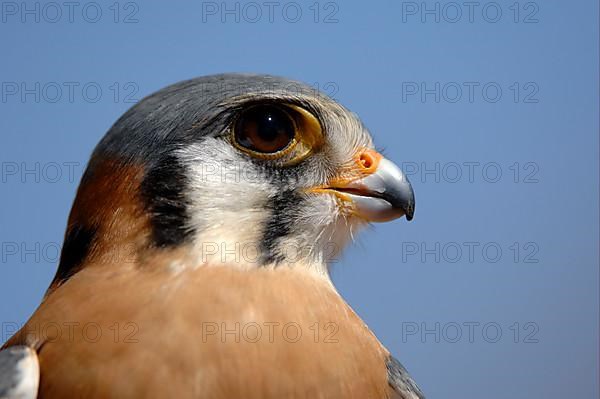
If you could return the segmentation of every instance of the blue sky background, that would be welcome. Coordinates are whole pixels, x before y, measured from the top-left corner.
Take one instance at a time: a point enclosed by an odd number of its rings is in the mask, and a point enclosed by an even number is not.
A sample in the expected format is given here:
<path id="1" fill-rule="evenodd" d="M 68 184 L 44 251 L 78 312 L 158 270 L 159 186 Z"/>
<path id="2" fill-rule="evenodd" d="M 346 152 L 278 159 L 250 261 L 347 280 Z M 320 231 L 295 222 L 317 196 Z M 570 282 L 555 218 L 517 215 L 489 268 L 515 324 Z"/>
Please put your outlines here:
<path id="1" fill-rule="evenodd" d="M 136 100 L 168 84 L 196 76 L 229 71 L 270 73 L 295 78 L 316 86 L 359 114 L 389 158 L 405 167 L 416 191 L 417 209 L 413 223 L 402 220 L 375 226 L 334 267 L 334 280 L 341 293 L 410 372 L 430 398 L 598 398 L 599 199 L 598 3 L 594 1 L 480 2 L 471 11 L 461 2 L 342 1 L 277 2 L 272 17 L 264 3 L 226 3 L 233 14 L 223 13 L 222 2 L 118 2 L 76 3 L 72 16 L 66 8 L 26 2 L 33 14 L 26 13 L 21 2 L 2 2 L 0 33 L 2 97 L 0 101 L 1 162 L 0 199 L 0 317 L 3 342 L 15 323 L 23 323 L 35 309 L 54 274 L 69 207 L 90 152 L 112 123 Z"/>

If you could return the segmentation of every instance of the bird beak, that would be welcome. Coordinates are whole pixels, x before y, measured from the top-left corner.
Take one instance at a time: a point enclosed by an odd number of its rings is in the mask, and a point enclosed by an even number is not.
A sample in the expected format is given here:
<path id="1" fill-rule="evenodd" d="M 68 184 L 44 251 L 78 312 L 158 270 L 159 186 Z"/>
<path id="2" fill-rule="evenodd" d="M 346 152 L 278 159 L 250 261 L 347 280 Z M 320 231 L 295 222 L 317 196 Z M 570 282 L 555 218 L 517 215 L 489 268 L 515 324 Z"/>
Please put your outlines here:
<path id="1" fill-rule="evenodd" d="M 369 222 L 386 222 L 404 216 L 410 221 L 414 218 L 415 202 L 414 192 L 410 183 L 406 176 L 399 167 L 375 151 L 370 149 L 360 151 L 355 160 L 355 164 L 350 168 L 352 173 L 346 173 L 347 177 L 338 177 L 325 186 L 311 191 L 320 192 L 327 192 L 333 194 L 355 215 Z"/>

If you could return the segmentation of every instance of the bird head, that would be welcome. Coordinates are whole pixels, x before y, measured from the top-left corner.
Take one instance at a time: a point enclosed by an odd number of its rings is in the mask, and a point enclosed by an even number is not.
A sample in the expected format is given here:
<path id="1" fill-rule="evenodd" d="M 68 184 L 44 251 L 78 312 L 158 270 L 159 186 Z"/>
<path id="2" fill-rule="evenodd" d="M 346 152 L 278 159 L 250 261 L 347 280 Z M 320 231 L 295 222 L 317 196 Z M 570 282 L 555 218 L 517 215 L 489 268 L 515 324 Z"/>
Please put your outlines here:
<path id="1" fill-rule="evenodd" d="M 176 268 L 216 264 L 250 267 L 304 266 L 326 274 L 328 261 L 335 257 L 359 227 L 371 222 L 387 221 L 404 216 L 410 221 L 414 212 L 414 195 L 410 183 L 399 168 L 376 151 L 370 134 L 357 116 L 313 88 L 297 82 L 270 76 L 228 74 L 197 78 L 164 88 L 137 103 L 116 122 L 95 149 L 79 188 L 69 219 L 61 261 L 54 285 L 60 284 L 84 265 L 114 263 L 124 256 L 137 265 L 168 253 L 168 266 Z"/>

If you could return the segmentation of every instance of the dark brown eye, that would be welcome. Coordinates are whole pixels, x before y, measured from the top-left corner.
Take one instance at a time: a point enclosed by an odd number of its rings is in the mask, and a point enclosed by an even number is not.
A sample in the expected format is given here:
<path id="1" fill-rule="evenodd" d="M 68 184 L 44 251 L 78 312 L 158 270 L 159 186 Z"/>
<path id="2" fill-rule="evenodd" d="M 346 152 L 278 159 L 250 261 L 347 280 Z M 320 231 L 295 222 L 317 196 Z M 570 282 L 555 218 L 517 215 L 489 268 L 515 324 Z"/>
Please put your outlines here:
<path id="1" fill-rule="evenodd" d="M 236 122 L 234 128 L 234 138 L 237 144 L 242 147 L 255 152 L 266 154 L 271 154 L 276 153 L 286 148 L 294 139 L 296 131 L 295 124 L 290 115 L 285 111 L 277 106 L 267 105 L 258 105 L 245 110 L 240 116 Z"/>

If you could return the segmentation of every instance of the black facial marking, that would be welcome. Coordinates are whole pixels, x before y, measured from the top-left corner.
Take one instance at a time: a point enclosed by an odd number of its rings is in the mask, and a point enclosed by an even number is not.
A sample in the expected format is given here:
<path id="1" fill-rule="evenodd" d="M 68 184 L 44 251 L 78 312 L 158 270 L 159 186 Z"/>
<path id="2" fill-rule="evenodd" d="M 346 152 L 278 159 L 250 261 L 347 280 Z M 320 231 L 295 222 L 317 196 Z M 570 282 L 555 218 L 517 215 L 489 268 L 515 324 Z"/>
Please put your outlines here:
<path id="1" fill-rule="evenodd" d="M 67 231 L 62 249 L 60 263 L 56 274 L 53 281 L 52 285 L 60 285 L 79 270 L 91 248 L 92 242 L 96 235 L 96 228 L 87 228 L 76 223 Z"/>
<path id="2" fill-rule="evenodd" d="M 299 210 L 301 198 L 297 192 L 289 190 L 282 191 L 272 198 L 269 206 L 271 213 L 263 234 L 261 253 L 263 260 L 263 264 L 275 263 L 283 261 L 285 257 L 283 253 L 277 251 L 277 243 L 278 239 L 287 235 L 290 231 L 291 227 L 295 221 L 295 217 Z"/>
<path id="3" fill-rule="evenodd" d="M 386 361 L 386 366 L 388 374 L 388 383 L 402 398 L 409 397 L 408 394 L 415 396 L 420 399 L 425 399 L 424 395 L 410 376 L 402 364 L 392 356 L 390 355 Z"/>
<path id="4" fill-rule="evenodd" d="M 142 183 L 141 191 L 149 213 L 152 226 L 152 240 L 154 245 L 158 247 L 170 247 L 180 245 L 190 238 L 193 234 L 188 222 L 189 218 L 186 199 L 184 194 L 187 183 L 184 165 L 173 155 L 166 155 L 155 165 L 149 170 Z"/>

